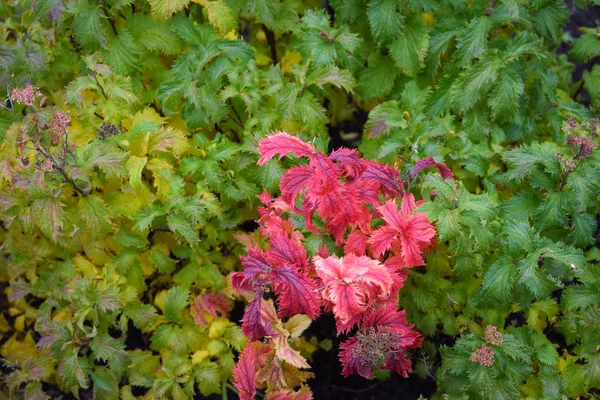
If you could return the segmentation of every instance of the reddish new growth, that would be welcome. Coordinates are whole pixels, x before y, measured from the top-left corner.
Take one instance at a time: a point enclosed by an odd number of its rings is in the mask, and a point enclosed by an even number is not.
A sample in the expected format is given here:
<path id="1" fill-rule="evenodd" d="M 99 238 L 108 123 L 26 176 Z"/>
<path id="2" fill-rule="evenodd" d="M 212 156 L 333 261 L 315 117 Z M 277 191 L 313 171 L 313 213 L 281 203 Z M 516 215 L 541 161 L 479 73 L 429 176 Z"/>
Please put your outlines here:
<path id="1" fill-rule="evenodd" d="M 501 345 L 503 342 L 503 338 L 502 334 L 498 331 L 496 327 L 491 325 L 487 325 L 485 333 L 487 343 L 488 342 L 495 345 Z"/>
<path id="2" fill-rule="evenodd" d="M 495 353 L 493 349 L 489 346 L 485 346 L 472 353 L 470 358 L 471 362 L 476 362 L 488 367 L 494 364 L 494 357 Z"/>
<path id="3" fill-rule="evenodd" d="M 259 196 L 265 207 L 259 207 L 261 234 L 268 238 L 269 248 L 264 250 L 253 244 L 249 245 L 247 256 L 242 257 L 243 271 L 232 274 L 232 285 L 235 290 L 252 296 L 242 321 L 242 331 L 254 342 L 266 337 L 283 341 L 275 316 L 267 316 L 264 297 L 274 295 L 277 301 L 277 316 L 290 317 L 303 312 L 314 320 L 322 308 L 333 311 L 339 335 L 359 325 L 356 335 L 342 343 L 340 356 L 344 375 L 359 374 L 370 379 L 378 368 L 392 370 L 405 377 L 411 371 L 411 361 L 406 358 L 407 350 L 420 346 L 421 338 L 407 322 L 404 311 L 396 311 L 398 292 L 406 278 L 408 269 L 425 264 L 424 257 L 433 245 L 435 230 L 423 213 L 414 213 L 418 204 L 407 188 L 420 171 L 435 166 L 444 178 L 453 178 L 452 171 L 431 157 L 416 162 L 405 182 L 396 168 L 360 158 L 355 150 L 341 148 L 327 155 L 317 151 L 314 146 L 286 133 L 275 133 L 260 142 L 258 149 L 261 155 L 258 164 L 263 165 L 276 156 L 282 157 L 289 154 L 308 159 L 308 164 L 293 167 L 284 174 L 280 183 L 281 197 L 273 198 L 266 192 Z M 303 234 L 292 225 L 291 218 L 293 214 L 303 217 L 304 227 L 313 234 L 330 235 L 345 252 L 344 257 L 330 256 L 327 248 L 322 246 L 312 260 L 306 253 Z M 258 378 L 255 370 L 250 372 L 244 356 L 236 370 L 236 384 L 246 399 L 253 392 Z M 275 368 L 273 363 L 255 363 L 255 368 Z M 377 229 L 371 228 L 375 219 L 383 220 Z M 252 352 L 262 346 L 252 344 Z M 395 201 L 401 197 L 400 209 Z"/>
<path id="4" fill-rule="evenodd" d="M 37 97 L 41 96 L 41 93 L 38 87 L 34 86 L 29 83 L 27 83 L 25 87 L 21 88 L 13 88 L 11 95 L 12 99 L 18 103 L 28 106 L 32 106 L 34 103 Z"/>

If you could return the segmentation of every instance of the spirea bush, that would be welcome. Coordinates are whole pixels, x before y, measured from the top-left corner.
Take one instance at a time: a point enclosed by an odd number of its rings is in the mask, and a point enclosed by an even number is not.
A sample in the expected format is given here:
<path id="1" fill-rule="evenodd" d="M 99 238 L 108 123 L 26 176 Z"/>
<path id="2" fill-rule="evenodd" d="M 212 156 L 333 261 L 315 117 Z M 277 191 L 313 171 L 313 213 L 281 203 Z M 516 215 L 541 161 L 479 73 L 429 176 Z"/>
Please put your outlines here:
<path id="1" fill-rule="evenodd" d="M 354 0 L 307 1 L 287 0 L 0 0 L 0 84 L 7 96 L 0 109 L 0 396 L 15 399 L 188 399 L 214 395 L 272 400 L 326 398 L 314 361 L 317 354 L 329 352 L 344 377 L 380 380 L 408 380 L 434 399 L 547 399 L 594 398 L 600 393 L 600 251 L 598 228 L 600 189 L 599 111 L 600 103 L 600 29 L 582 27 L 576 39 L 562 32 L 570 11 L 561 0 L 440 1 Z M 586 68 L 578 81 L 573 80 L 574 62 Z M 597 7 L 596 2 L 576 1 L 578 8 Z M 569 52 L 556 52 L 564 41 Z"/>

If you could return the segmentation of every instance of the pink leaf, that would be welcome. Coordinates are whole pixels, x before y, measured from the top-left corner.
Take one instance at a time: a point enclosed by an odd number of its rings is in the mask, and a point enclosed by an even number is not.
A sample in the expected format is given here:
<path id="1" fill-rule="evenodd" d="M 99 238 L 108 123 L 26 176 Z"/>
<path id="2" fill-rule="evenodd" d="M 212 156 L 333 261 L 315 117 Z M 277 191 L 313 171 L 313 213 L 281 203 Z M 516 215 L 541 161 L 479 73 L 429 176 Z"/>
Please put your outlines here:
<path id="1" fill-rule="evenodd" d="M 316 256 L 314 261 L 317 273 L 326 286 L 323 295 L 324 299 L 333 303 L 333 311 L 335 316 L 344 324 L 364 311 L 368 305 L 379 299 L 385 299 L 390 295 L 393 279 L 388 269 L 377 261 L 364 256 L 360 257 L 351 254 L 341 259 L 334 256 L 324 259 Z"/>
<path id="2" fill-rule="evenodd" d="M 289 153 L 291 153 L 299 157 L 312 155 L 315 151 L 314 147 L 298 138 L 290 135 L 284 132 L 277 132 L 260 141 L 258 147 L 261 157 L 258 162 L 259 165 L 263 165 L 277 154 L 280 154 L 279 159 Z"/>
<path id="3" fill-rule="evenodd" d="M 373 232 L 369 241 L 372 246 L 375 257 L 378 257 L 391 247 L 395 254 L 403 257 L 406 267 L 412 267 L 424 264 L 421 254 L 426 247 L 430 244 L 431 240 L 435 235 L 435 230 L 428 220 L 425 214 L 419 213 L 412 215 L 398 211 L 395 200 L 387 202 L 385 205 L 378 207 L 378 210 L 387 224 Z"/>
<path id="4" fill-rule="evenodd" d="M 359 256 L 365 255 L 367 245 L 369 237 L 363 233 L 359 230 L 355 230 L 348 235 L 345 245 L 344 249 L 346 254 L 353 254 Z"/>

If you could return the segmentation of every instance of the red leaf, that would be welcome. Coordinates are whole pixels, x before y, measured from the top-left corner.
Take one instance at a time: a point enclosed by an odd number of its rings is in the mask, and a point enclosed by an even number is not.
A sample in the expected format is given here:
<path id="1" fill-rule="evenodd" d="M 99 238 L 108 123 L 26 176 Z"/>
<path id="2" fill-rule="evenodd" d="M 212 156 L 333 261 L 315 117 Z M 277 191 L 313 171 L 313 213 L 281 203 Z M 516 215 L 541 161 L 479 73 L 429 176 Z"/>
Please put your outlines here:
<path id="1" fill-rule="evenodd" d="M 279 160 L 288 153 L 292 153 L 299 157 L 312 155 L 315 151 L 314 147 L 298 138 L 290 135 L 284 132 L 277 132 L 260 141 L 258 147 L 261 157 L 258 162 L 258 165 L 263 165 L 277 154 L 279 154 Z"/>
<path id="2" fill-rule="evenodd" d="M 440 163 L 436 162 L 432 156 L 428 157 L 429 158 L 419 160 L 416 162 L 411 173 L 411 176 L 415 177 L 420 171 L 426 168 L 431 167 L 437 167 L 443 179 L 454 179 L 454 176 L 452 172 L 444 163 Z"/>
<path id="3" fill-rule="evenodd" d="M 358 155 L 357 151 L 355 149 L 339 148 L 331 153 L 329 157 L 330 160 L 337 161 L 343 170 L 340 172 L 344 175 L 350 180 L 360 177 L 366 168 L 366 163 L 361 160 Z"/>
<path id="4" fill-rule="evenodd" d="M 233 371 L 233 376 L 234 384 L 239 393 L 238 393 L 240 400 L 253 400 L 256 393 L 256 385 L 257 371 L 260 371 L 264 366 L 263 357 L 272 350 L 266 345 L 260 342 L 250 342 L 244 349 L 240 355 L 237 363 Z"/>
<path id="5" fill-rule="evenodd" d="M 276 334 L 274 330 L 271 328 L 271 324 L 262 316 L 262 293 L 257 293 L 253 299 L 249 303 L 245 310 L 242 320 L 242 330 L 245 336 L 247 336 L 252 341 L 259 340 L 266 336 L 271 336 Z"/>
<path id="6" fill-rule="evenodd" d="M 373 248 L 374 257 L 378 257 L 391 247 L 395 254 L 403 257 L 406 267 L 412 267 L 425 264 L 421 255 L 423 249 L 427 246 L 435 235 L 435 230 L 428 220 L 425 214 L 419 213 L 412 215 L 403 213 L 398 211 L 395 199 L 378 208 L 387 225 L 373 232 L 369 241 Z"/>
<path id="7" fill-rule="evenodd" d="M 305 250 L 300 241 L 288 237 L 287 235 L 278 234 L 271 237 L 269 241 L 271 246 L 266 253 L 269 260 L 276 265 L 289 265 L 301 271 L 306 271 L 309 267 L 309 261 Z"/>
<path id="8" fill-rule="evenodd" d="M 216 294 L 202 294 L 197 296 L 195 301 L 192 305 L 191 309 L 194 320 L 197 325 L 204 326 L 209 326 L 203 312 L 207 312 L 216 318 L 218 314 L 225 315 L 233 308 L 233 301 L 224 295 Z"/>
<path id="9" fill-rule="evenodd" d="M 320 304 L 318 296 L 315 291 L 316 285 L 313 280 L 305 276 L 288 266 L 285 266 L 278 269 L 275 273 L 274 291 L 278 296 L 278 308 L 280 317 L 292 316 L 299 313 L 307 314 L 311 319 L 315 319 L 320 312 Z"/>
<path id="10" fill-rule="evenodd" d="M 368 166 L 365 172 L 362 174 L 361 179 L 369 179 L 378 183 L 380 189 L 385 193 L 394 197 L 397 197 L 404 193 L 404 184 L 399 172 L 394 168 L 374 162 L 369 162 Z"/>
<path id="11" fill-rule="evenodd" d="M 359 344 L 357 337 L 352 337 L 340 344 L 339 357 L 343 367 L 342 371 L 342 375 L 346 377 L 355 374 L 360 375 L 367 379 L 373 379 L 373 369 L 368 366 L 362 359 L 361 357 L 357 356 L 355 350 Z"/>
<path id="12" fill-rule="evenodd" d="M 282 389 L 275 392 L 267 393 L 265 400 L 312 400 L 313 396 L 308 386 L 302 386 L 299 390 L 295 392 L 287 389 Z"/>
<path id="13" fill-rule="evenodd" d="M 308 166 L 298 166 L 290 169 L 284 174 L 281 180 L 280 187 L 283 200 L 287 202 L 289 206 L 295 209 L 295 200 L 298 195 L 307 184 L 307 183 L 312 177 L 314 172 L 312 168 Z"/>

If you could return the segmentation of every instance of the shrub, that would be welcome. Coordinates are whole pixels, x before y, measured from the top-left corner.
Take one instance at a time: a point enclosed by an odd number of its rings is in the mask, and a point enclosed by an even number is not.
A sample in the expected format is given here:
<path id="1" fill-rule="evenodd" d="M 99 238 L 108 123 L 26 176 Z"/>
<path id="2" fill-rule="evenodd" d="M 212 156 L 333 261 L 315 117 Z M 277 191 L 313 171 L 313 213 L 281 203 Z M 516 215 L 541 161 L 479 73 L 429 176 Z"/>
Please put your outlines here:
<path id="1" fill-rule="evenodd" d="M 235 389 L 245 399 L 264 389 L 267 399 L 311 398 L 310 361 L 316 351 L 337 351 L 345 374 L 384 379 L 383 369 L 437 380 L 435 398 L 574 398 L 594 395 L 600 386 L 597 322 L 599 312 L 597 221 L 599 199 L 598 110 L 600 41 L 597 28 L 582 28 L 576 40 L 562 34 L 569 12 L 562 0 L 461 2 L 369 0 L 319 2 L 286 0 L 200 0 L 98 1 L 23 0 L 1 3 L 0 83 L 7 88 L 7 98 L 0 110 L 0 279 L 3 309 L 0 318 L 3 396 L 41 400 L 68 393 L 77 398 L 190 398 Z M 311 321 L 331 312 L 343 344 L 332 348 L 311 333 Z M 572 79 L 573 61 L 588 64 L 579 82 Z M 571 41 L 568 55 L 556 55 L 562 40 Z"/>

